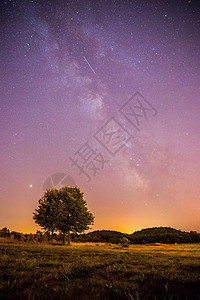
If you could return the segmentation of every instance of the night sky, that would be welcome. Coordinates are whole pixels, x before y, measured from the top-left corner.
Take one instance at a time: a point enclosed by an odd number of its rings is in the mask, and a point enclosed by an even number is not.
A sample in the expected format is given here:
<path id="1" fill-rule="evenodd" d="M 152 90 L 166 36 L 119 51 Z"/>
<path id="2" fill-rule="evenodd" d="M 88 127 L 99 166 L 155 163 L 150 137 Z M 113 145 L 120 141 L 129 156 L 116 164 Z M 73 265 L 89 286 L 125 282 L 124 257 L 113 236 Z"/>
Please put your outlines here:
<path id="1" fill-rule="evenodd" d="M 95 216 L 94 230 L 108 229 L 131 233 L 136 230 L 157 226 L 168 226 L 187 231 L 194 230 L 200 231 L 200 52 L 200 0 L 158 1 L 100 1 L 57 1 L 12 0 L 0 2 L 0 45 L 0 141 L 1 145 L 0 160 L 0 228 L 6 226 L 12 230 L 24 232 L 34 232 L 39 228 L 34 222 L 32 215 L 45 189 L 53 187 L 59 188 L 63 185 L 78 185 L 84 193 L 89 209 Z"/>

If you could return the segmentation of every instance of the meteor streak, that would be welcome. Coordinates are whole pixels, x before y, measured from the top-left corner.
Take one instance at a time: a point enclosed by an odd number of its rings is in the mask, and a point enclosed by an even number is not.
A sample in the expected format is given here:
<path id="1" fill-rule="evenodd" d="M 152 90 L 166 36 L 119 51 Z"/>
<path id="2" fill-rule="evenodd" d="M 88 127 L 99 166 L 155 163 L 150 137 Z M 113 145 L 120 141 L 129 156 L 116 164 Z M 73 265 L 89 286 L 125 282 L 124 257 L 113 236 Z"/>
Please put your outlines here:
<path id="1" fill-rule="evenodd" d="M 87 63 L 90 68 L 94 74 L 96 74 L 94 70 L 86 58 L 85 56 L 84 59 Z"/>

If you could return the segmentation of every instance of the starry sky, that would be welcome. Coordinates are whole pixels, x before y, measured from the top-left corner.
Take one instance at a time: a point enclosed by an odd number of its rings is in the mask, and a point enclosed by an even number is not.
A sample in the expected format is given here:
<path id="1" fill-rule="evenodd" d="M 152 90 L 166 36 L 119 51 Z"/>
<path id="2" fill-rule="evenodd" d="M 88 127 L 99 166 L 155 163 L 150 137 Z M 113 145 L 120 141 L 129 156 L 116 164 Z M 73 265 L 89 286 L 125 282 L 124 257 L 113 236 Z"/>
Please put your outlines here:
<path id="1" fill-rule="evenodd" d="M 187 231 L 194 230 L 200 231 L 200 97 L 200 4 L 198 0 L 144 1 L 128 0 L 70 1 L 8 0 L 0 2 L 0 126 L 1 142 L 0 163 L 0 228 L 6 226 L 12 230 L 24 232 L 34 232 L 39 228 L 34 222 L 32 215 L 45 189 L 53 187 L 59 188 L 63 185 L 78 185 L 84 193 L 89 209 L 95 216 L 94 230 L 107 229 L 130 233 L 143 228 L 158 226 L 168 226 Z"/>

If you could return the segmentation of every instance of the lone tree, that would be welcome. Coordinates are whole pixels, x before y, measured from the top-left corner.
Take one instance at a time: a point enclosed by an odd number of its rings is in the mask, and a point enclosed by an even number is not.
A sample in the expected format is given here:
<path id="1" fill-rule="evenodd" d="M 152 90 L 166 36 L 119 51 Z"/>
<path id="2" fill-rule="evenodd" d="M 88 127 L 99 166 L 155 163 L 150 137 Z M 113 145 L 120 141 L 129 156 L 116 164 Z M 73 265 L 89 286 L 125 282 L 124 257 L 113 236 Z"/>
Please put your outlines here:
<path id="1" fill-rule="evenodd" d="M 73 187 L 65 186 L 59 190 L 55 189 L 47 190 L 44 195 L 39 201 L 39 207 L 34 214 L 33 218 L 37 224 L 38 224 L 47 231 L 51 233 L 53 237 L 53 231 L 58 231 L 62 233 L 63 237 L 63 245 L 65 244 L 66 236 L 67 236 L 68 245 L 70 245 L 70 233 L 79 233 L 83 232 L 88 229 L 90 225 L 94 223 L 94 217 L 91 212 L 88 211 L 86 202 L 83 198 L 83 194 L 77 186 Z"/>

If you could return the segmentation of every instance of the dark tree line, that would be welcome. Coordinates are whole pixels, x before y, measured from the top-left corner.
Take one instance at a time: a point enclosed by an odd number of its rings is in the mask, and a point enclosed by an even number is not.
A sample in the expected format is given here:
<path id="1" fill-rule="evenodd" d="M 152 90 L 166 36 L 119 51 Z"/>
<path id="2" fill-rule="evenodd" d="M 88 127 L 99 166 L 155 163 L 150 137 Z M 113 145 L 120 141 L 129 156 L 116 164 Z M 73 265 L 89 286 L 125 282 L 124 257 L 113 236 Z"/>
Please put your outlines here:
<path id="1" fill-rule="evenodd" d="M 175 243 L 200 243 L 200 234 L 195 231 L 186 232 L 178 230 L 168 227 L 159 227 L 155 228 L 144 229 L 140 231 L 135 232 L 132 234 L 125 234 L 120 232 L 107 230 L 95 231 L 85 234 L 71 233 L 71 240 L 74 242 L 98 242 L 118 244 L 125 238 L 127 239 L 130 244 L 139 244 L 162 243 L 170 244 Z M 4 237 L 26 242 L 46 242 L 61 243 L 63 240 L 63 234 L 54 232 L 52 237 L 49 231 L 44 232 L 38 231 L 34 234 L 23 234 L 15 231 L 11 231 L 5 226 L 4 228 L 0 230 L 0 237 Z"/>

